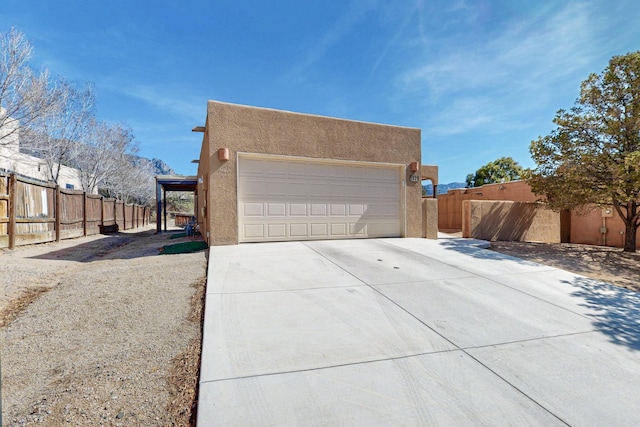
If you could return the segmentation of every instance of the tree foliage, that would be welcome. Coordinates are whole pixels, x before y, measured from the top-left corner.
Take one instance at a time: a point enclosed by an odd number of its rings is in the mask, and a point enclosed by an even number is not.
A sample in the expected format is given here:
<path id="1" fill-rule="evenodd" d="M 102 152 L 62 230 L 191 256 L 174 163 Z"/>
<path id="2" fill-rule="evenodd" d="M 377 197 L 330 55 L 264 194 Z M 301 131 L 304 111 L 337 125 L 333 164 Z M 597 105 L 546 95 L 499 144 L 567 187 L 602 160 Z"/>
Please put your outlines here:
<path id="1" fill-rule="evenodd" d="M 6 33 L 0 33 L 0 145 L 14 144 L 20 132 L 20 150 L 44 160 L 50 181 L 57 184 L 62 165 L 77 168 L 83 191 L 91 192 L 99 188 L 103 193 L 131 202 L 150 204 L 155 191 L 154 172 L 151 168 L 134 164 L 132 155 L 136 153 L 137 147 L 131 129 L 123 124 L 108 124 L 97 119 L 95 108 L 96 98 L 91 84 L 81 88 L 63 78 L 52 78 L 46 70 L 38 74 L 29 67 L 33 47 L 23 34 L 14 28 Z"/>
<path id="2" fill-rule="evenodd" d="M 48 112 L 53 101 L 49 89 L 49 73 L 45 70 L 40 73 L 35 72 L 28 66 L 32 53 L 32 47 L 24 34 L 13 28 L 8 32 L 0 34 L 0 145 L 8 144 L 14 140 L 19 128 L 18 123 L 25 126 Z"/>
<path id="3" fill-rule="evenodd" d="M 478 187 L 487 184 L 506 182 L 521 179 L 526 171 L 511 157 L 502 157 L 494 161 L 488 163 L 480 168 L 473 174 L 468 174 L 466 180 L 467 187 Z"/>
<path id="4" fill-rule="evenodd" d="M 95 98 L 91 85 L 84 89 L 79 89 L 64 79 L 50 83 L 47 90 L 50 100 L 50 107 L 27 125 L 22 128 L 21 143 L 24 150 L 31 154 L 44 160 L 51 180 L 57 184 L 62 165 L 71 166 L 74 160 L 76 146 L 85 140 L 90 131 L 92 119 L 95 115 L 94 107 Z"/>
<path id="5" fill-rule="evenodd" d="M 548 135 L 531 142 L 530 150 L 537 167 L 533 172 L 530 182 L 534 193 L 546 196 L 549 205 L 555 209 L 584 209 L 593 206 L 612 205 L 625 223 L 625 251 L 635 252 L 636 234 L 640 220 L 640 51 L 613 57 L 601 74 L 591 74 L 582 84 L 579 98 L 569 111 L 559 110 L 553 120 L 557 127 Z"/>

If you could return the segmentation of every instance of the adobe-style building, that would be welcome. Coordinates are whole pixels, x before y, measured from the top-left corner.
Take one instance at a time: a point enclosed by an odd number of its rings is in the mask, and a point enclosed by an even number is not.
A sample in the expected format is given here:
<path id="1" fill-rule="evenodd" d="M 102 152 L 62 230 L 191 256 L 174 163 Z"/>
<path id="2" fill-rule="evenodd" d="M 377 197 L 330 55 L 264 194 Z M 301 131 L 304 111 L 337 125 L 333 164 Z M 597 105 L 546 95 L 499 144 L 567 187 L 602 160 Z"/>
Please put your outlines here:
<path id="1" fill-rule="evenodd" d="M 387 237 L 437 237 L 437 204 L 435 199 L 422 199 L 421 179 L 430 179 L 437 186 L 437 166 L 421 166 L 421 133 L 419 129 L 362 122 L 209 101 L 205 125 L 193 129 L 204 133 L 197 178 L 197 217 L 201 232 L 210 245 L 225 245 L 249 242 Z"/>
<path id="2" fill-rule="evenodd" d="M 0 129 L 0 173 L 16 173 L 22 176 L 40 181 L 46 182 L 50 182 L 50 174 L 45 160 L 20 152 L 20 128 L 18 120 L 8 120 L 4 122 L 4 127 Z M 62 188 L 71 189 L 81 189 L 82 185 L 80 179 L 78 170 L 64 165 L 59 165 L 59 171 L 58 182 Z M 6 113 L 6 109 L 0 107 L 0 117 Z M 97 193 L 97 189 L 95 189 L 94 193 Z"/>

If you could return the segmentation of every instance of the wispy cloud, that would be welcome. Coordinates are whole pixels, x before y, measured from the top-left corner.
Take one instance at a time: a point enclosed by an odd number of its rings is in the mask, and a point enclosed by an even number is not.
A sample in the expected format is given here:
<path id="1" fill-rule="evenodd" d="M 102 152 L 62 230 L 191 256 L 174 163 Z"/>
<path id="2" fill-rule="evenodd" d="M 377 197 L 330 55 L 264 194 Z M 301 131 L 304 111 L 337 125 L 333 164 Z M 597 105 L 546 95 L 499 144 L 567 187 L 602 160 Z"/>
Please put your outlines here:
<path id="1" fill-rule="evenodd" d="M 402 93 L 423 94 L 425 100 L 423 106 L 433 112 L 434 107 L 443 106 L 431 114 L 427 131 L 444 135 L 464 132 L 481 127 L 509 123 L 508 117 L 533 107 L 553 89 L 554 84 L 580 70 L 593 59 L 594 24 L 591 10 L 583 4 L 571 3 L 561 10 L 541 9 L 538 13 L 527 18 L 507 23 L 501 31 L 494 31 L 489 39 L 479 33 L 476 41 L 468 34 L 458 35 L 439 40 L 439 47 L 431 49 L 424 63 L 406 71 L 399 76 L 398 85 Z M 461 44 L 461 37 L 466 38 L 466 43 Z"/>
<path id="2" fill-rule="evenodd" d="M 171 90 L 165 87 L 161 92 L 157 85 L 152 86 L 133 82 L 124 83 L 120 81 L 115 84 L 108 84 L 108 89 L 117 93 L 140 100 L 151 107 L 169 114 L 176 118 L 184 119 L 193 121 L 194 119 L 203 120 L 206 114 L 206 107 L 200 96 L 188 95 L 188 90 Z"/>
<path id="3" fill-rule="evenodd" d="M 341 41 L 358 23 L 362 21 L 368 12 L 378 7 L 378 0 L 352 0 L 344 12 L 331 28 L 329 28 L 309 50 L 305 57 L 299 62 L 295 64 L 287 71 L 283 77 L 284 80 L 299 81 L 304 81 L 306 71 L 325 56 L 330 49 Z"/>
<path id="4" fill-rule="evenodd" d="M 381 52 L 377 57 L 370 71 L 368 80 L 370 80 L 391 49 L 395 46 L 397 46 L 412 20 L 419 17 L 423 8 L 423 0 L 416 0 L 411 7 L 406 10 L 405 15 L 399 28 L 395 32 L 394 34 L 385 45 Z"/>

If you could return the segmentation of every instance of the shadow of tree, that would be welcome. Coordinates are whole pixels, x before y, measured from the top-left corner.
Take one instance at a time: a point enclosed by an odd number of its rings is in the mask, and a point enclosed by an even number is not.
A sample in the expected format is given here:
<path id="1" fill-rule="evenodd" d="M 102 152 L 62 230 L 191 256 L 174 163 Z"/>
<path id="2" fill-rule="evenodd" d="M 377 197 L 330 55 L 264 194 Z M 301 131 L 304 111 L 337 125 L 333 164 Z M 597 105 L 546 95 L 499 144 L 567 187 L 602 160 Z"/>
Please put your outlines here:
<path id="1" fill-rule="evenodd" d="M 589 315 L 593 320 L 594 326 L 604 334 L 608 336 L 613 343 L 625 346 L 632 350 L 640 351 L 640 293 L 584 277 L 577 277 L 570 281 L 563 281 L 576 289 L 570 294 L 584 301 L 581 305 L 594 314 Z"/>
<path id="2" fill-rule="evenodd" d="M 495 261 L 508 261 L 530 266 L 539 266 L 541 263 L 524 259 L 519 257 L 491 250 L 490 247 L 493 242 L 484 241 L 484 240 L 461 238 L 454 239 L 439 239 L 438 244 L 443 248 L 480 259 Z"/>
<path id="3" fill-rule="evenodd" d="M 128 259 L 152 256 L 158 255 L 161 248 L 171 240 L 172 235 L 181 231 L 157 234 L 154 230 L 144 230 L 125 233 L 121 232 L 105 235 L 98 239 L 86 242 L 78 241 L 78 243 L 61 249 L 56 249 L 52 245 L 52 250 L 43 254 L 31 257 L 37 259 L 72 261 L 86 263 L 104 259 Z M 183 239 L 195 239 L 185 237 Z"/>
<path id="4" fill-rule="evenodd" d="M 579 301 L 578 304 L 588 312 L 587 316 L 591 318 L 595 329 L 608 336 L 611 342 L 628 348 L 634 351 L 640 351 L 640 293 L 623 287 L 639 288 L 637 269 L 633 262 L 636 254 L 617 253 L 615 249 L 594 247 L 584 248 L 565 247 L 565 251 L 553 253 L 554 257 L 549 257 L 551 245 L 545 244 L 517 243 L 519 245 L 533 245 L 546 252 L 545 256 L 528 256 L 526 260 L 516 255 L 510 255 L 476 246 L 470 239 L 451 239 L 438 243 L 444 248 L 490 262 L 514 262 L 528 266 L 546 265 L 584 275 L 597 269 L 605 270 L 619 278 L 616 285 L 607 283 L 603 281 L 577 275 L 573 280 L 561 280 L 562 284 L 569 285 L 569 295 Z M 491 242 L 492 247 L 498 242 Z M 479 245 L 483 241 L 477 241 Z"/>
<path id="5" fill-rule="evenodd" d="M 535 262 L 559 268 L 640 292 L 640 254 L 623 252 L 618 248 L 565 243 L 557 244 L 517 242 L 491 242 L 491 250 Z"/>
<path id="6" fill-rule="evenodd" d="M 488 202 L 489 210 L 484 212 L 475 232 L 478 238 L 488 240 L 519 241 L 523 240 L 529 232 L 537 214 L 539 207 L 533 204 L 520 202 Z"/>

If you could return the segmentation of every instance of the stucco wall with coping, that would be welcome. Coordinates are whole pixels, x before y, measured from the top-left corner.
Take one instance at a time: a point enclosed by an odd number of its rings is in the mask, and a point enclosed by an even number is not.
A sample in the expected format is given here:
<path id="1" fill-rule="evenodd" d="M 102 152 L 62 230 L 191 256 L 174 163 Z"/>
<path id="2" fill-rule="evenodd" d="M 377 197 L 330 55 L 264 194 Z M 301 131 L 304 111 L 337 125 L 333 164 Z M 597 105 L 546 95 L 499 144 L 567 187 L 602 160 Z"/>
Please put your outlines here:
<path id="1" fill-rule="evenodd" d="M 560 213 L 549 210 L 535 203 L 525 202 L 463 200 L 464 219 L 462 233 L 463 237 L 473 238 L 494 241 L 516 241 L 560 243 L 561 229 L 561 217 Z"/>
<path id="2" fill-rule="evenodd" d="M 533 194 L 527 181 L 515 181 L 502 184 L 492 184 L 469 189 L 450 190 L 447 195 L 439 195 L 438 200 L 439 230 L 454 229 L 470 229 L 470 219 L 467 212 L 463 209 L 464 200 L 506 200 L 526 202 L 533 202 L 541 198 Z M 554 242 L 559 239 L 564 242 L 595 245 L 603 245 L 615 247 L 623 247 L 625 230 L 624 223 L 615 210 L 610 206 L 611 214 L 603 220 L 602 208 L 595 207 L 591 210 L 580 213 L 576 210 L 570 213 L 566 212 L 560 215 L 562 227 L 561 234 L 553 237 L 547 242 Z M 640 249 L 640 233 L 637 239 L 636 247 Z M 601 232 L 602 227 L 606 227 L 606 234 Z"/>
<path id="3" fill-rule="evenodd" d="M 506 183 L 488 184 L 480 187 L 450 190 L 445 194 L 438 196 L 438 225 L 440 230 L 460 230 L 462 227 L 462 202 L 465 200 L 503 200 L 525 202 L 533 202 L 539 199 L 532 191 L 527 181 L 514 181 Z"/>
<path id="4" fill-rule="evenodd" d="M 208 145 L 208 162 L 201 160 L 199 172 L 208 176 L 207 193 L 207 224 L 204 228 L 210 232 L 209 244 L 215 245 L 238 244 L 237 184 L 237 153 L 255 153 L 342 160 L 397 164 L 405 165 L 406 177 L 406 237 L 418 237 L 422 236 L 422 203 L 420 182 L 409 182 L 409 163 L 421 160 L 421 135 L 419 129 L 368 123 L 217 102 L 209 100 L 205 136 L 203 143 Z M 218 148 L 229 148 L 229 160 L 218 160 Z"/>

